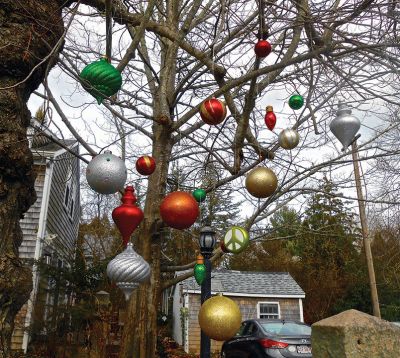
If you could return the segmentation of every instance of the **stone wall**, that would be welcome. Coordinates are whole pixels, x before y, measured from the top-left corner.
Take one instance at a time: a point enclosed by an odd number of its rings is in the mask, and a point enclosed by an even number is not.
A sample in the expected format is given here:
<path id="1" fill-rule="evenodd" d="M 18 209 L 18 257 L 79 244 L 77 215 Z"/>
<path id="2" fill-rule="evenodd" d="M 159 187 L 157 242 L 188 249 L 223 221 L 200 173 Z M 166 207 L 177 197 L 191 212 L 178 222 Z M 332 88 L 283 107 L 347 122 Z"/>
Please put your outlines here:
<path id="1" fill-rule="evenodd" d="M 312 325 L 312 340 L 313 358 L 329 358 L 333 357 L 348 358 L 393 358 L 400 357 L 400 328 L 391 323 L 355 310 L 348 310 L 334 316 L 324 319 Z"/>

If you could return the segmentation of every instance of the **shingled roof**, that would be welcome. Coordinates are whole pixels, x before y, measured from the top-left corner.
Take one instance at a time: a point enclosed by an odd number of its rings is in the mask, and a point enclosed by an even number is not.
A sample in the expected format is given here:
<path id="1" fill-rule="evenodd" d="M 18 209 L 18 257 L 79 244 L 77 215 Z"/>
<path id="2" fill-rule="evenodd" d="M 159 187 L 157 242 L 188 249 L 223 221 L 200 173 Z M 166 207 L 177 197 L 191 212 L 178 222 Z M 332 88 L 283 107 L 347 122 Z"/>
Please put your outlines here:
<path id="1" fill-rule="evenodd" d="M 219 292 L 227 294 L 230 293 L 239 296 L 255 296 L 298 297 L 300 296 L 305 297 L 305 293 L 288 272 L 257 272 L 245 271 L 225 270 L 217 271 L 212 271 L 212 292 L 218 293 Z M 195 281 L 193 277 L 182 281 L 184 291 L 185 289 L 196 293 L 200 293 L 200 287 Z"/>

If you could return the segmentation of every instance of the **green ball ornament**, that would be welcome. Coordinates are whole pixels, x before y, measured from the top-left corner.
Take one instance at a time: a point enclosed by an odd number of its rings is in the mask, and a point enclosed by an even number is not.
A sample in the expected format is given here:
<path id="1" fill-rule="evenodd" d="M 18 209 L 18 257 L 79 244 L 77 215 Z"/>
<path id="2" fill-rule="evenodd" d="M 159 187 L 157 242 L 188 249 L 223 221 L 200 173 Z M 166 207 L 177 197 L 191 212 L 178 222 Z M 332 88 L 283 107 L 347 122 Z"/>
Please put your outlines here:
<path id="1" fill-rule="evenodd" d="M 302 96 L 297 94 L 296 95 L 292 95 L 289 100 L 289 105 L 293 110 L 297 110 L 301 108 L 303 106 L 304 102 L 304 100 Z"/>
<path id="2" fill-rule="evenodd" d="M 206 275 L 206 268 L 204 264 L 196 264 L 194 268 L 194 275 L 196 282 L 200 285 L 204 282 Z"/>
<path id="3" fill-rule="evenodd" d="M 192 194 L 196 201 L 200 203 L 204 201 L 206 197 L 206 191 L 202 189 L 197 189 L 193 191 Z"/>
<path id="4" fill-rule="evenodd" d="M 238 226 L 234 226 L 226 232 L 224 239 L 224 244 L 226 248 L 229 252 L 237 254 L 245 250 L 249 244 L 249 242 L 250 238 L 248 232 L 243 228 Z"/>
<path id="5" fill-rule="evenodd" d="M 80 76 L 84 89 L 97 99 L 98 104 L 102 103 L 103 99 L 116 94 L 121 87 L 122 83 L 122 78 L 121 73 L 104 58 L 101 59 L 86 66 L 81 73 Z"/>

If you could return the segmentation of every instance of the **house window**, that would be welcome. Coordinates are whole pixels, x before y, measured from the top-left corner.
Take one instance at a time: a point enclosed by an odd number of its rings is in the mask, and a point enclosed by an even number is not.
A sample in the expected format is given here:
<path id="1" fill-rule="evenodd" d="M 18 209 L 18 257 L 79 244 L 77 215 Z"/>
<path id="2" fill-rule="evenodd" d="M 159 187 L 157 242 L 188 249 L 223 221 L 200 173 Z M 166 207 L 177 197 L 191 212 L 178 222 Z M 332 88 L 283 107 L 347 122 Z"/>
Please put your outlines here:
<path id="1" fill-rule="evenodd" d="M 259 302 L 257 308 L 258 314 L 258 318 L 273 319 L 279 319 L 280 317 L 280 309 L 279 302 Z"/>
<path id="2" fill-rule="evenodd" d="M 65 194 L 64 200 L 64 204 L 67 208 L 68 207 L 70 196 L 70 188 L 68 184 L 67 182 L 67 184 Z"/>
<path id="3" fill-rule="evenodd" d="M 76 192 L 76 187 L 75 178 L 72 171 L 72 165 L 71 165 L 68 170 L 66 178 L 66 184 L 64 198 L 64 207 L 67 213 L 71 219 L 73 218 L 74 210 L 74 204 Z"/>

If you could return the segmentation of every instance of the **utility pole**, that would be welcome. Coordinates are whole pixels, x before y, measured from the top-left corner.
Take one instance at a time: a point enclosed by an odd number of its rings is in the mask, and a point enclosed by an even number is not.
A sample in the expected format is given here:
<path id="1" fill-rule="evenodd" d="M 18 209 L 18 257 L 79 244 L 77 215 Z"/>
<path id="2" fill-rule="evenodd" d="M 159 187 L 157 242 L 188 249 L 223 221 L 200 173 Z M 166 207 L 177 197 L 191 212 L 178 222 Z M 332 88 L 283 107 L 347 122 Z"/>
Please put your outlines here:
<path id="1" fill-rule="evenodd" d="M 359 166 L 358 149 L 356 139 L 352 143 L 352 156 L 354 169 L 355 181 L 356 185 L 360 219 L 361 223 L 361 228 L 366 259 L 367 263 L 372 305 L 373 305 L 373 315 L 379 318 L 381 318 L 378 296 L 372 255 L 370 241 L 369 236 L 369 232 L 366 218 L 365 207 L 365 203 L 362 190 L 361 183 Z"/>

